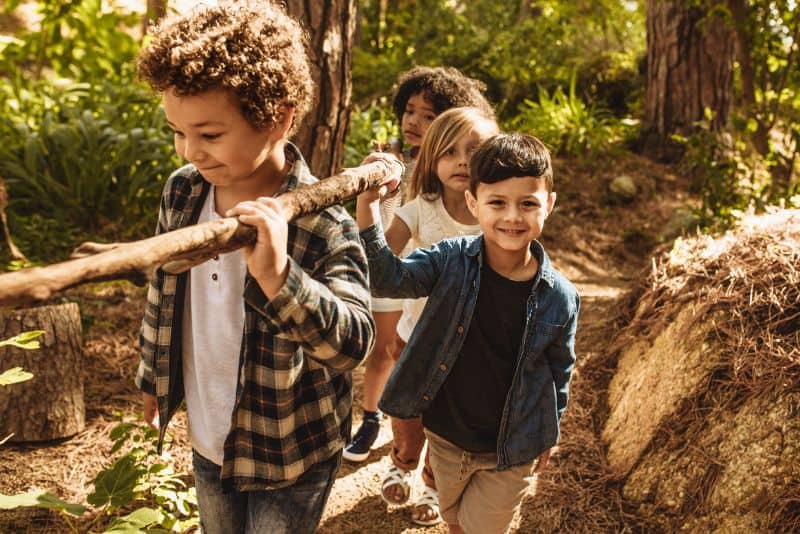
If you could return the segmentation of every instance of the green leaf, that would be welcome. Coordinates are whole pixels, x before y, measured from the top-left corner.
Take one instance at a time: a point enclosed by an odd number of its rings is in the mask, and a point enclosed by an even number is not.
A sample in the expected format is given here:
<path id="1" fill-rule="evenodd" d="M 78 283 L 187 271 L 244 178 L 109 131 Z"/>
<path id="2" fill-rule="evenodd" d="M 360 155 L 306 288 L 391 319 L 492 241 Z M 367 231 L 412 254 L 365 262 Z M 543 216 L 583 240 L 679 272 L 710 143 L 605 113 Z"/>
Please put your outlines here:
<path id="1" fill-rule="evenodd" d="M 39 341 L 34 340 L 38 337 L 44 334 L 45 332 L 41 330 L 32 331 L 24 332 L 6 340 L 0 340 L 0 347 L 8 345 L 14 346 L 22 349 L 31 350 L 40 348 Z"/>
<path id="2" fill-rule="evenodd" d="M 39 496 L 37 504 L 40 507 L 67 513 L 74 516 L 79 517 L 85 513 L 87 507 L 74 503 L 68 503 L 49 493 L 44 494 Z"/>
<path id="3" fill-rule="evenodd" d="M 134 498 L 134 491 L 139 482 L 139 478 L 146 472 L 136 462 L 133 457 L 126 455 L 119 459 L 108 469 L 101 471 L 95 479 L 95 491 L 87 497 L 87 501 L 94 506 L 103 506 L 109 503 L 113 506 L 120 506 L 130 503 Z"/>
<path id="4" fill-rule="evenodd" d="M 26 493 L 14 495 L 8 495 L 0 494 L 0 509 L 13 509 L 23 507 L 31 507 L 35 506 L 39 507 L 67 513 L 74 516 L 80 516 L 85 513 L 86 508 L 80 504 L 68 503 L 64 501 L 44 490 L 33 490 Z"/>
<path id="5" fill-rule="evenodd" d="M 34 490 L 26 493 L 11 495 L 0 494 L 0 509 L 7 510 L 15 509 L 21 507 L 25 507 L 36 506 L 38 501 L 39 496 L 46 492 L 43 490 Z"/>
<path id="6" fill-rule="evenodd" d="M 21 367 L 17 367 L 4 371 L 0 376 L 0 386 L 4 386 L 22 382 L 29 380 L 34 376 L 32 373 L 24 371 Z"/>

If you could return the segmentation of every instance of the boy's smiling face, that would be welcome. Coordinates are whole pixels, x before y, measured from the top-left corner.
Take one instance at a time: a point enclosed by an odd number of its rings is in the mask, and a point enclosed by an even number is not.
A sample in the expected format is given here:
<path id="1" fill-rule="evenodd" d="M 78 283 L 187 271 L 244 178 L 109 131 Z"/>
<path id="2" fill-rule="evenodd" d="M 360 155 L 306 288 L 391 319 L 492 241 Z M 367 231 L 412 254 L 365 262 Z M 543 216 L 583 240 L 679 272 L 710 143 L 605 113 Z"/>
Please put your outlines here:
<path id="1" fill-rule="evenodd" d="M 556 194 L 547 190 L 545 180 L 529 176 L 509 178 L 495 183 L 480 183 L 477 187 L 476 198 L 468 189 L 465 193 L 469 209 L 478 220 L 484 237 L 486 247 L 505 254 L 527 253 L 531 242 L 539 237 L 543 230 L 545 220 L 554 207 Z"/>
<path id="2" fill-rule="evenodd" d="M 196 167 L 207 181 L 219 187 L 235 185 L 255 189 L 274 180 L 276 167 L 278 172 L 282 171 L 284 163 L 283 149 L 287 128 L 285 123 L 291 124 L 291 118 L 287 117 L 279 124 L 271 128 L 258 130 L 246 120 L 233 93 L 223 89 L 214 89 L 193 96 L 177 96 L 171 88 L 163 93 L 163 105 L 168 122 L 174 133 L 174 143 L 177 154 Z"/>

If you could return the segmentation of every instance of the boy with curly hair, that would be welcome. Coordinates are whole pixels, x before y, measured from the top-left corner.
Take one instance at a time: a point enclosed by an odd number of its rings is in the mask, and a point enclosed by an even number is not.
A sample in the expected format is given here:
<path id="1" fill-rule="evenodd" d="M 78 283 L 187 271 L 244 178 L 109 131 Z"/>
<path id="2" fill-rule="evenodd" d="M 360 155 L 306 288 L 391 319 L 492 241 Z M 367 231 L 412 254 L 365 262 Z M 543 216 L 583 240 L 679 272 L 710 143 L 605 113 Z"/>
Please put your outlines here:
<path id="1" fill-rule="evenodd" d="M 162 94 L 164 111 L 174 134 L 176 152 L 188 162 L 167 180 L 160 208 L 157 234 L 230 215 L 258 229 L 257 243 L 245 249 L 221 255 L 177 276 L 158 270 L 150 284 L 140 338 L 142 356 L 136 382 L 143 392 L 145 420 L 160 430 L 159 449 L 169 420 L 185 398 L 202 532 L 315 532 L 341 461 L 342 448 L 351 430 L 351 379 L 348 371 L 363 361 L 373 342 L 374 324 L 369 314 L 366 260 L 354 221 L 340 205 L 286 224 L 274 196 L 316 181 L 288 136 L 309 106 L 311 81 L 303 30 L 280 6 L 267 1 L 198 6 L 188 14 L 164 21 L 153 33 L 153 40 L 139 55 L 140 76 Z"/>

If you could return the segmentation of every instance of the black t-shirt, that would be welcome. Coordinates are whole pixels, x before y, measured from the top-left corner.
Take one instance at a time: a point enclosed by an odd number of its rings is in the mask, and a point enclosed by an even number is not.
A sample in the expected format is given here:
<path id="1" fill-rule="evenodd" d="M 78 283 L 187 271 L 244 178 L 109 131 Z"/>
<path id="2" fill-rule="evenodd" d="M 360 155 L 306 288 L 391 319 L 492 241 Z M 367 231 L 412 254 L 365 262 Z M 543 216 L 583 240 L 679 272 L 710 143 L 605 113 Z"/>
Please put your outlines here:
<path id="1" fill-rule="evenodd" d="M 495 452 L 501 417 L 516 366 L 517 357 L 525 326 L 527 301 L 535 279 L 519 282 L 503 277 L 484 264 L 482 268 L 480 288 L 475 311 L 462 348 L 456 361 L 428 410 L 423 415 L 423 423 L 425 427 L 468 452 Z"/>

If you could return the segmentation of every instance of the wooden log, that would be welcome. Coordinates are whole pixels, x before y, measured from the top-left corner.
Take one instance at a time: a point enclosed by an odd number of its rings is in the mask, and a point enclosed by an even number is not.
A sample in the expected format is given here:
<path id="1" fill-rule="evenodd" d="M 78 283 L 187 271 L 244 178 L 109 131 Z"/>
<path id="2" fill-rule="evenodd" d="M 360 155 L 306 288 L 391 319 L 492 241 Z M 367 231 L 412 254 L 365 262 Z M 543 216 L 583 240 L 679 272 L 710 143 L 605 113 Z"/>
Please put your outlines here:
<path id="1" fill-rule="evenodd" d="M 40 330 L 46 332 L 40 337 L 41 347 L 36 350 L 25 350 L 9 346 L 0 348 L 0 365 L 3 369 L 21 367 L 35 376 L 30 380 L 0 388 L 0 438 L 12 434 L 9 441 L 14 442 L 42 441 L 69 437 L 83 430 L 85 426 L 83 367 L 83 353 L 80 315 L 77 303 L 67 303 L 6 312 L 0 315 L 0 339 L 6 339 L 25 331 Z"/>
<path id="2" fill-rule="evenodd" d="M 0 275 L 0 307 L 32 303 L 50 298 L 59 291 L 84 283 L 115 279 L 127 279 L 141 285 L 153 276 L 155 270 L 162 266 L 170 273 L 182 272 L 219 254 L 232 251 L 255 241 L 256 235 L 255 228 L 242 224 L 235 218 L 225 218 L 184 228 L 135 242 L 107 245 L 88 244 L 81 250 L 100 253 L 42 267 L 35 267 Z M 285 219 L 289 221 L 351 199 L 370 188 L 400 179 L 404 167 L 399 161 L 382 159 L 353 169 L 347 169 L 340 174 L 278 196 Z"/>

